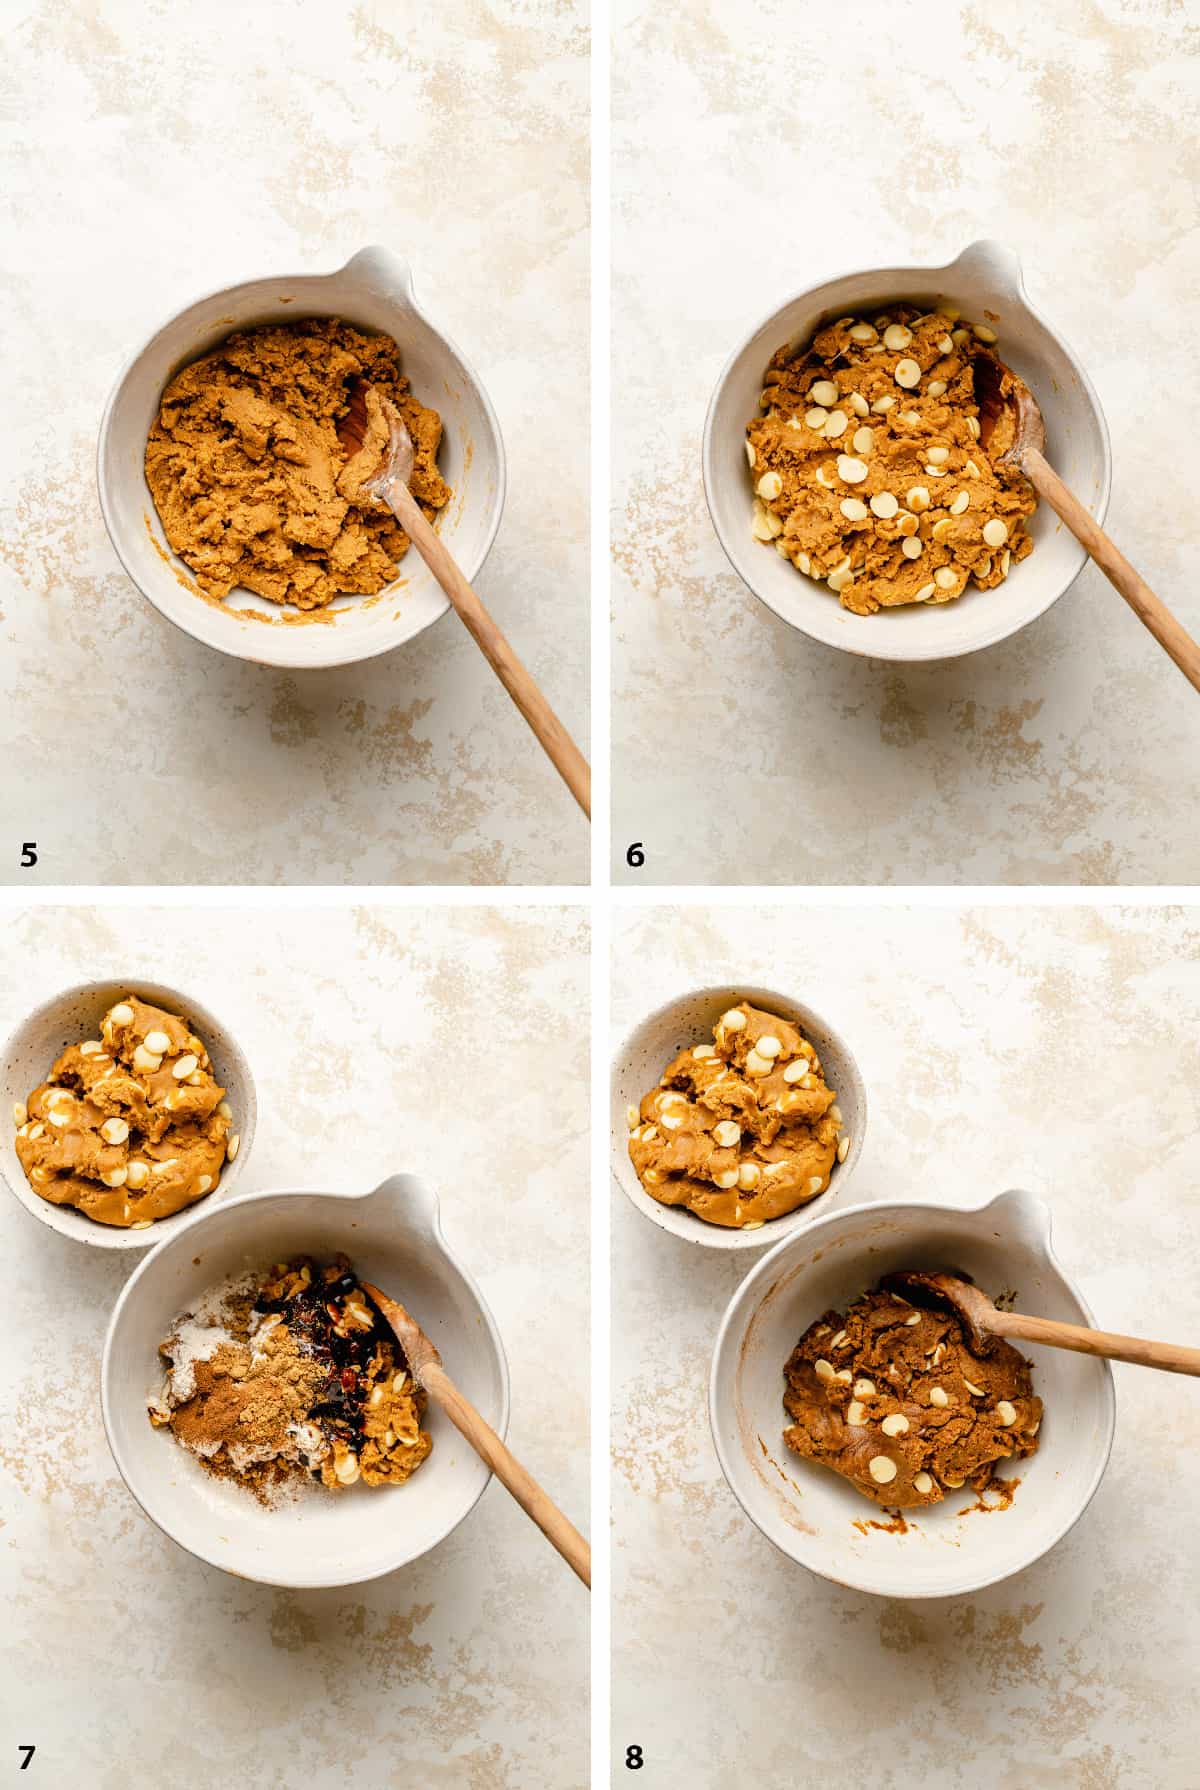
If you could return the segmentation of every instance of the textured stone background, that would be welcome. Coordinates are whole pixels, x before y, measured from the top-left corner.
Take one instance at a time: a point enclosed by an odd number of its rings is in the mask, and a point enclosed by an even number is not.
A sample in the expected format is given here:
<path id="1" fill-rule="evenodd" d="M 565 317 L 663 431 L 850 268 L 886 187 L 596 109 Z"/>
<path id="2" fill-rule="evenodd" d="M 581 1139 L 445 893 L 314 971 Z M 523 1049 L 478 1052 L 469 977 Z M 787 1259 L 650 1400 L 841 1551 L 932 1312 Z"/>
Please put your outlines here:
<path id="1" fill-rule="evenodd" d="M 0 1189 L 0 1235 L 6 1267 L 0 1386 L 0 1760 L 15 1773 L 18 1742 L 38 1744 L 28 1783 L 110 1790 L 152 1783 L 174 1790 L 220 1790 L 237 1783 L 279 1790 L 342 1790 L 405 1783 L 447 1790 L 582 1790 L 587 1782 L 588 1604 L 586 1594 L 498 1484 L 450 1539 L 411 1567 L 360 1588 L 295 1593 L 240 1581 L 194 1560 L 149 1524 L 118 1477 L 104 1438 L 96 1393 L 100 1346 L 113 1301 L 141 1253 L 117 1257 L 56 1237 Z M 512 1447 L 586 1531 L 588 1484 L 588 927 L 578 912 L 363 908 L 264 914 L 231 908 L 213 911 L 54 909 L 7 914 L 0 966 L 0 1024 L 6 1030 L 56 986 L 134 970 L 198 993 L 240 1037 L 257 1079 L 260 1118 L 245 1190 L 286 1183 L 359 1188 L 402 1166 L 422 1170 L 440 1191 L 445 1232 L 479 1280 L 504 1338 L 513 1380 Z M 460 1071 L 465 1047 L 483 1038 L 503 1100 L 465 1099 Z"/>
<path id="2" fill-rule="evenodd" d="M 1109 1471 L 1082 1522 L 1055 1550 L 1021 1575 L 975 1596 L 910 1604 L 842 1590 L 786 1560 L 749 1522 L 725 1485 L 710 1441 L 705 1388 L 717 1323 L 747 1264 L 670 1238 L 614 1192 L 614 1782 L 625 1782 L 624 1746 L 643 1745 L 646 1781 L 713 1790 L 737 1783 L 772 1789 L 862 1781 L 883 1790 L 1193 1790 L 1197 1783 L 1195 1686 L 1200 1659 L 1191 1595 L 1200 1567 L 1195 1517 L 1200 1383 L 1117 1365 L 1117 1433 Z M 618 1037 L 669 995 L 726 978 L 794 990 L 845 1032 L 866 1079 L 872 1111 L 862 1159 L 845 1203 L 904 1196 L 977 1198 L 1017 1184 L 1041 1193 L 1053 1208 L 1056 1251 L 1104 1325 L 1193 1343 L 1200 1334 L 1200 1076 L 1200 920 L 1195 909 L 808 909 L 627 911 L 615 939 L 614 1018 Z"/>
<path id="3" fill-rule="evenodd" d="M 382 661 L 299 676 L 226 659 L 183 636 L 144 601 L 111 551 L 94 492 L 94 443 L 108 389 L 129 352 L 199 293 L 268 271 L 329 271 L 370 241 L 409 253 L 422 303 L 474 364 L 496 405 L 509 456 L 508 507 L 479 588 L 567 724 L 587 746 L 588 37 L 585 11 L 572 0 L 466 0 L 419 10 L 378 0 L 342 7 L 301 0 L 173 6 L 168 0 L 16 1 L 5 7 L 0 79 L 3 183 L 9 208 L 3 361 L 5 416 L 0 504 L 0 748 L 24 789 L 7 788 L 0 807 L 0 880 L 27 883 L 576 883 L 588 877 L 588 830 L 519 715 L 453 615 Z M 42 850 L 37 872 L 19 872 L 14 842 L 36 837 Z"/>
<path id="4" fill-rule="evenodd" d="M 1115 456 L 1110 532 L 1194 634 L 1200 635 L 1194 464 L 1187 423 L 1200 404 L 1200 378 L 1189 335 L 1200 271 L 1195 145 L 1200 91 L 1200 26 L 1178 0 L 1091 0 L 1079 6 L 888 6 L 820 7 L 806 25 L 787 1 L 696 0 L 685 11 L 616 0 L 614 223 L 615 456 L 614 863 L 625 880 L 726 883 L 1196 883 L 1200 878 L 1193 775 L 1200 756 L 1200 701 L 1094 567 L 1045 618 L 1012 640 L 967 660 L 909 668 L 862 661 L 810 642 L 765 610 L 730 570 L 710 525 L 700 482 L 700 439 L 705 409 L 727 355 L 761 317 L 792 294 L 852 267 L 945 261 L 982 235 L 1009 242 L 1023 258 L 1030 295 L 1087 365 L 1109 419 Z M 624 870 L 626 844 L 646 841 L 646 870 Z"/>

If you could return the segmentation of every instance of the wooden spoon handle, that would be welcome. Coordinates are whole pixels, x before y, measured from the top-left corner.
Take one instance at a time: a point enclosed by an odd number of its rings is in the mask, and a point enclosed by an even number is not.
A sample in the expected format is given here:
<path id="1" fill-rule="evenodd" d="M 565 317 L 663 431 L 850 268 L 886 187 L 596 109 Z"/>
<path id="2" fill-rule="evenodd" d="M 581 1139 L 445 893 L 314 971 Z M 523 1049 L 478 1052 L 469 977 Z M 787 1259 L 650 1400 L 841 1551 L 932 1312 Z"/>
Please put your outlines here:
<path id="1" fill-rule="evenodd" d="M 459 1391 L 439 1363 L 429 1361 L 421 1368 L 420 1379 L 425 1389 L 589 1589 L 591 1585 L 590 1545 L 514 1456 L 478 1412 Z"/>
<path id="2" fill-rule="evenodd" d="M 1180 1374 L 1200 1376 L 1200 1349 L 1146 1340 L 1026 1315 L 997 1311 L 994 1322 L 989 1319 L 988 1330 L 1009 1340 L 1022 1340 Z"/>
<path id="3" fill-rule="evenodd" d="M 1020 464 L 1033 486 L 1085 548 L 1093 560 L 1196 689 L 1200 691 L 1200 647 L 1080 503 L 1039 451 L 1029 446 L 1020 456 Z"/>
<path id="4" fill-rule="evenodd" d="M 474 590 L 467 581 L 444 542 L 426 518 L 407 486 L 395 479 L 386 486 L 387 499 L 400 522 L 584 812 L 590 818 L 590 769 L 589 765 Z"/>

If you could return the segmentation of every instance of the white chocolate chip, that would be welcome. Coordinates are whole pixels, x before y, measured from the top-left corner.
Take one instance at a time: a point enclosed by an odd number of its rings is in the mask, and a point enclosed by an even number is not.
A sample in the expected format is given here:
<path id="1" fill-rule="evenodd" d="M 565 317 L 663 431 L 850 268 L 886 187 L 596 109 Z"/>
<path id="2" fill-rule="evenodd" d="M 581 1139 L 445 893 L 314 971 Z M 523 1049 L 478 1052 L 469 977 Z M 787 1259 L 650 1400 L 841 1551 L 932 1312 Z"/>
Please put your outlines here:
<path id="1" fill-rule="evenodd" d="M 170 1047 L 170 1041 L 168 1035 L 160 1030 L 153 1030 L 147 1033 L 143 1041 L 146 1050 L 152 1054 L 161 1056 L 167 1053 Z"/>
<path id="2" fill-rule="evenodd" d="M 816 433 L 823 433 L 829 417 L 829 412 L 821 406 L 814 406 L 807 411 L 804 420 L 807 426 Z"/>
<path id="3" fill-rule="evenodd" d="M 161 1068 L 161 1055 L 149 1051 L 143 1044 L 139 1044 L 135 1049 L 132 1060 L 133 1068 L 142 1073 L 155 1073 Z"/>
<path id="4" fill-rule="evenodd" d="M 951 519 L 947 516 L 938 519 L 933 525 L 931 531 L 931 538 L 936 542 L 943 540 L 953 525 Z"/>
<path id="5" fill-rule="evenodd" d="M 240 1147 L 240 1134 L 235 1133 L 229 1137 L 226 1153 L 227 1160 L 231 1162 L 236 1158 Z"/>
<path id="6" fill-rule="evenodd" d="M 125 1185 L 128 1177 L 127 1167 L 121 1166 L 117 1168 L 102 1174 L 101 1179 L 110 1188 L 117 1189 Z"/>
<path id="7" fill-rule="evenodd" d="M 757 1077 L 761 1077 L 771 1073 L 773 1065 L 769 1059 L 760 1055 L 756 1049 L 752 1049 L 746 1057 L 745 1066 L 746 1073 Z"/>
<path id="8" fill-rule="evenodd" d="M 948 507 L 951 515 L 957 516 L 963 514 L 968 509 L 970 502 L 970 496 L 968 491 L 964 489 L 959 491 L 952 500 Z"/>
<path id="9" fill-rule="evenodd" d="M 822 379 L 814 383 L 810 390 L 810 396 L 816 404 L 828 408 L 837 403 L 839 395 L 839 389 L 836 383 L 828 379 Z"/>
<path id="10" fill-rule="evenodd" d="M 28 1121 L 28 1111 L 25 1103 L 19 1101 L 14 1103 L 12 1110 L 14 1123 L 18 1128 L 26 1125 Z"/>
<path id="11" fill-rule="evenodd" d="M 730 1190 L 738 1184 L 739 1172 L 737 1168 L 718 1172 L 714 1177 L 714 1183 L 716 1187 L 724 1191 Z"/>
<path id="12" fill-rule="evenodd" d="M 1000 1400 L 996 1407 L 996 1415 L 1002 1427 L 1010 1427 L 1015 1423 L 1017 1415 L 1015 1407 L 1008 1400 Z"/>
<path id="13" fill-rule="evenodd" d="M 823 1358 L 818 1358 L 813 1365 L 816 1376 L 820 1379 L 827 1381 L 833 1380 L 835 1371 L 831 1363 Z"/>
<path id="14" fill-rule="evenodd" d="M 201 1174 L 198 1178 L 197 1185 L 196 1183 L 198 1195 L 203 1195 L 209 1192 L 213 1185 L 213 1177 L 208 1174 Z"/>
<path id="15" fill-rule="evenodd" d="M 692 1056 L 695 1060 L 706 1060 L 716 1058 L 716 1046 L 712 1044 L 701 1044 L 694 1047 L 691 1052 Z"/>
<path id="16" fill-rule="evenodd" d="M 104 1048 L 102 1043 L 97 1040 L 87 1040 L 79 1046 L 81 1056 L 89 1056 L 102 1053 Z"/>
<path id="17" fill-rule="evenodd" d="M 974 1396 L 979 1397 L 985 1396 L 984 1389 L 977 1386 L 964 1377 L 964 1384 L 969 1393 Z"/>
<path id="18" fill-rule="evenodd" d="M 819 1193 L 822 1189 L 824 1185 L 824 1178 L 820 1176 L 811 1176 L 808 1183 L 810 1196 Z"/>
<path id="19" fill-rule="evenodd" d="M 135 1159 L 128 1163 L 127 1178 L 128 1186 L 136 1191 L 146 1184 L 149 1174 L 148 1165 L 143 1161 Z"/>
<path id="20" fill-rule="evenodd" d="M 765 542 L 769 542 L 782 532 L 782 523 L 778 517 L 764 507 L 760 500 L 756 498 L 751 523 L 751 532 L 754 537 Z"/>
<path id="21" fill-rule="evenodd" d="M 640 1122 L 640 1114 L 637 1106 L 630 1104 L 626 1110 L 626 1119 L 629 1130 L 635 1130 L 638 1126 Z"/>
<path id="22" fill-rule="evenodd" d="M 980 439 L 981 427 L 977 418 L 969 415 L 966 419 L 967 428 L 975 439 Z"/>
<path id="23" fill-rule="evenodd" d="M 840 593 L 846 586 L 853 582 L 853 574 L 847 569 L 840 569 L 830 574 L 826 581 L 829 588 L 836 593 Z"/>
<path id="24" fill-rule="evenodd" d="M 847 521 L 856 522 L 865 520 L 869 513 L 867 506 L 858 499 L 854 498 L 843 498 L 839 505 L 839 509 Z"/>
<path id="25" fill-rule="evenodd" d="M 836 1155 L 838 1163 L 844 1163 L 849 1152 L 851 1140 L 848 1135 L 843 1135 L 839 1140 L 836 1150 Z"/>
<path id="26" fill-rule="evenodd" d="M 751 1191 L 758 1183 L 761 1177 L 760 1167 L 754 1162 L 745 1162 L 740 1165 L 738 1172 L 738 1184 L 743 1191 Z"/>
<path id="27" fill-rule="evenodd" d="M 807 1060 L 803 1058 L 797 1058 L 786 1065 L 783 1071 L 784 1081 L 791 1084 L 800 1080 L 808 1073 L 809 1067 Z"/>
<path id="28" fill-rule="evenodd" d="M 719 1025 L 724 1031 L 739 1031 L 745 1028 L 747 1022 L 745 1013 L 737 1008 L 732 1008 L 722 1015 Z"/>
<path id="29" fill-rule="evenodd" d="M 911 389 L 917 386 L 920 380 L 921 372 L 919 364 L 910 358 L 906 358 L 899 361 L 894 370 L 894 377 L 897 384 L 906 389 Z"/>
<path id="30" fill-rule="evenodd" d="M 1011 562 L 1011 552 L 1006 548 L 1001 557 L 1000 568 L 1002 578 L 1006 578 L 1008 574 Z"/>
<path id="31" fill-rule="evenodd" d="M 737 1123 L 731 1120 L 722 1120 L 714 1128 L 713 1135 L 718 1146 L 725 1148 L 732 1148 L 740 1142 L 741 1130 Z"/>
<path id="32" fill-rule="evenodd" d="M 987 346 L 996 343 L 998 339 L 997 334 L 993 329 L 984 324 L 975 324 L 974 329 L 975 337 Z"/>
<path id="33" fill-rule="evenodd" d="M 918 589 L 914 600 L 918 602 L 925 602 L 935 594 L 936 586 L 931 582 Z"/>
<path id="34" fill-rule="evenodd" d="M 926 1472 L 920 1472 L 914 1476 L 913 1484 L 914 1488 L 921 1496 L 928 1496 L 934 1489 L 934 1482 L 931 1476 Z"/>
<path id="35" fill-rule="evenodd" d="M 856 430 L 852 439 L 852 445 L 856 454 L 861 456 L 871 453 L 874 447 L 874 432 L 869 426 L 862 426 Z"/>
<path id="36" fill-rule="evenodd" d="M 985 523 L 982 530 L 982 536 L 985 543 L 992 548 L 999 548 L 1004 546 L 1008 538 L 1008 528 L 1005 522 L 998 518 L 992 518 Z"/>
<path id="37" fill-rule="evenodd" d="M 778 498 L 782 491 L 782 479 L 779 473 L 775 471 L 767 471 L 757 482 L 756 489 L 759 496 L 765 500 L 772 500 Z"/>
<path id="38" fill-rule="evenodd" d="M 884 1418 L 880 1426 L 883 1433 L 890 1438 L 895 1438 L 908 1432 L 910 1428 L 909 1419 L 902 1413 L 894 1413 Z"/>
<path id="39" fill-rule="evenodd" d="M 912 341 L 912 332 L 905 325 L 898 323 L 893 323 L 886 328 L 883 335 L 883 342 L 885 347 L 894 352 L 899 352 L 908 347 Z"/>
<path id="40" fill-rule="evenodd" d="M 914 1312 L 904 1320 L 905 1327 L 915 1327 L 921 1322 L 919 1312 Z"/>
<path id="41" fill-rule="evenodd" d="M 179 1057 L 172 1065 L 171 1072 L 174 1080 L 181 1081 L 194 1072 L 198 1067 L 198 1060 L 195 1055 L 189 1053 Z"/>
<path id="42" fill-rule="evenodd" d="M 848 425 L 848 418 L 843 410 L 837 409 L 829 415 L 824 431 L 825 439 L 836 439 L 843 435 Z"/>
<path id="43" fill-rule="evenodd" d="M 668 1130 L 672 1130 L 680 1128 L 683 1123 L 683 1116 L 671 1113 L 661 1114 L 661 1122 L 664 1128 Z"/>
<path id="44" fill-rule="evenodd" d="M 894 407 L 897 400 L 893 394 L 885 394 L 873 402 L 870 408 L 873 414 L 884 415 Z"/>
<path id="45" fill-rule="evenodd" d="M 874 1382 L 867 1378 L 863 1378 L 854 1382 L 853 1392 L 855 1399 L 865 1399 L 874 1395 L 877 1389 Z"/>
<path id="46" fill-rule="evenodd" d="M 960 347 L 970 339 L 970 331 L 963 327 L 958 327 L 951 332 L 951 340 L 953 345 Z"/>
<path id="47" fill-rule="evenodd" d="M 754 1047 L 760 1057 L 767 1058 L 774 1058 L 780 1055 L 783 1049 L 782 1041 L 774 1035 L 768 1034 L 759 1038 Z"/>
<path id="48" fill-rule="evenodd" d="M 940 1408 L 947 1408 L 950 1402 L 949 1396 L 941 1386 L 935 1386 L 930 1389 L 929 1400 L 931 1405 Z"/>
<path id="49" fill-rule="evenodd" d="M 852 1400 L 846 1410 L 846 1423 L 852 1427 L 863 1427 L 867 1421 L 864 1407 L 860 1402 Z"/>
<path id="50" fill-rule="evenodd" d="M 848 334 L 855 342 L 867 344 L 874 343 L 877 339 L 878 333 L 873 326 L 865 322 L 857 322 L 850 327 Z"/>
<path id="51" fill-rule="evenodd" d="M 936 398 L 944 395 L 947 389 L 947 382 L 937 378 L 936 380 L 930 381 L 926 387 L 926 395 L 931 398 Z"/>
<path id="52" fill-rule="evenodd" d="M 101 1134 L 105 1141 L 112 1145 L 118 1145 L 126 1141 L 129 1135 L 129 1125 L 123 1118 L 113 1117 L 105 1121 L 100 1128 Z"/>
<path id="53" fill-rule="evenodd" d="M 909 489 L 906 495 L 907 508 L 912 512 L 919 513 L 928 509 L 930 505 L 930 496 L 928 490 L 920 485 Z"/>
<path id="54" fill-rule="evenodd" d="M 864 482 L 868 475 L 868 468 L 861 460 L 845 455 L 838 455 L 837 468 L 838 475 L 844 483 L 853 484 Z"/>
<path id="55" fill-rule="evenodd" d="M 756 461 L 756 452 L 753 444 L 749 439 L 745 439 L 744 445 L 748 464 L 751 470 L 754 469 Z"/>
<path id="56" fill-rule="evenodd" d="M 878 1455 L 870 1459 L 868 1470 L 872 1479 L 878 1484 L 889 1484 L 897 1475 L 897 1466 L 888 1456 Z"/>
<path id="57" fill-rule="evenodd" d="M 357 1458 L 353 1453 L 347 1453 L 338 1460 L 334 1468 L 334 1475 L 340 1485 L 347 1486 L 351 1485 L 358 1480 L 360 1471 Z"/>
<path id="58" fill-rule="evenodd" d="M 847 1338 L 847 1333 L 845 1329 L 841 1329 L 832 1337 L 830 1347 L 836 1349 L 846 1342 Z"/>
<path id="59" fill-rule="evenodd" d="M 944 465 L 950 458 L 950 449 L 945 446 L 934 445 L 927 450 L 927 458 L 930 463 L 937 466 Z"/>
<path id="60" fill-rule="evenodd" d="M 853 392 L 848 395 L 847 402 L 855 415 L 864 417 L 870 414 L 870 407 L 865 397 L 857 392 Z"/>
<path id="61" fill-rule="evenodd" d="M 934 574 L 935 585 L 944 590 L 951 590 L 957 587 L 958 581 L 958 574 L 949 567 L 939 567 Z"/>
<path id="62" fill-rule="evenodd" d="M 916 535 L 903 540 L 901 550 L 903 555 L 911 560 L 915 560 L 921 556 L 924 550 L 924 544 Z"/>
<path id="63" fill-rule="evenodd" d="M 44 1125 L 40 1122 L 34 1122 L 29 1128 L 27 1134 L 31 1141 L 35 1141 L 44 1134 Z"/>
<path id="64" fill-rule="evenodd" d="M 148 1219 L 142 1219 L 133 1223 L 129 1228 L 138 1230 L 147 1228 L 151 1228 L 153 1221 Z"/>
<path id="65" fill-rule="evenodd" d="M 898 499 L 890 492 L 885 492 L 876 493 L 870 500 L 870 509 L 878 518 L 886 520 L 895 516 L 899 507 Z"/>
<path id="66" fill-rule="evenodd" d="M 132 1007 L 125 1003 L 117 1003 L 110 1011 L 107 1017 L 113 1026 L 122 1027 L 131 1024 L 134 1018 L 134 1013 Z"/>

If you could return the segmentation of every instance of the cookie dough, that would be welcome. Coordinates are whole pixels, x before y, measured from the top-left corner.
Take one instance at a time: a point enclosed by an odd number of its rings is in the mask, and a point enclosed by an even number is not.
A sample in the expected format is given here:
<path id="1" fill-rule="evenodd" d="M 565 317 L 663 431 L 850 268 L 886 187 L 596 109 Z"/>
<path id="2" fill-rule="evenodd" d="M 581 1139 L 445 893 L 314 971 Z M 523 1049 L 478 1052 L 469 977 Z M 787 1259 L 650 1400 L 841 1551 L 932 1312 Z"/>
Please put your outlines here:
<path id="1" fill-rule="evenodd" d="M 167 1365 L 166 1381 L 147 1401 L 151 1424 L 166 1428 L 215 1475 L 241 1481 L 261 1496 L 286 1480 L 314 1478 L 335 1492 L 361 1481 L 370 1486 L 403 1484 L 430 1454 L 433 1439 L 421 1426 L 427 1396 L 413 1381 L 398 1341 L 362 1290 L 346 1256 L 322 1265 L 304 1256 L 226 1284 L 181 1317 L 159 1349 Z"/>
<path id="2" fill-rule="evenodd" d="M 180 1018 L 129 994 L 106 1013 L 98 1037 L 67 1048 L 54 1063 L 49 1077 L 16 1110 L 16 1152 L 34 1192 L 52 1204 L 73 1206 L 101 1224 L 141 1229 L 201 1199 L 216 1188 L 223 1163 L 237 1155 L 240 1139 L 232 1130 L 232 1114 L 203 1043 Z"/>
<path id="3" fill-rule="evenodd" d="M 815 1049 L 790 1022 L 742 1001 L 723 1014 L 714 1029 L 714 1041 L 683 1049 L 666 1069 L 658 1086 L 629 1111 L 631 1161 L 646 1192 L 663 1204 L 684 1206 L 709 1223 L 744 1229 L 756 1229 L 825 1191 L 835 1161 L 844 1160 L 849 1147 L 835 1093 L 826 1085 Z"/>
<path id="4" fill-rule="evenodd" d="M 341 594 L 375 594 L 394 579 L 410 540 L 386 505 L 361 491 L 370 440 L 352 457 L 339 443 L 336 424 L 348 411 L 350 384 L 359 379 L 397 406 L 414 444 L 411 491 L 431 519 L 452 496 L 436 465 L 442 431 L 440 415 L 415 399 L 400 369 L 398 344 L 387 335 L 368 335 L 339 319 L 313 319 L 238 332 L 176 374 L 163 393 L 145 453 L 145 474 L 167 539 L 207 595 L 220 600 L 237 586 L 303 611 L 320 610 Z"/>
<path id="5" fill-rule="evenodd" d="M 858 1299 L 843 1316 L 830 1310 L 805 1332 L 786 1364 L 784 1405 L 790 1421 L 783 1438 L 791 1450 L 844 1476 L 863 1496 L 884 1507 L 903 1508 L 937 1504 L 965 1483 L 984 1491 L 999 1460 L 1036 1453 L 1043 1406 L 1033 1393 L 1029 1363 L 1009 1344 L 996 1340 L 985 1357 L 972 1353 L 958 1317 L 914 1307 L 895 1295 L 877 1291 Z"/>
<path id="6" fill-rule="evenodd" d="M 986 325 L 969 325 L 947 308 L 924 314 L 911 304 L 895 304 L 870 319 L 846 316 L 820 330 L 807 350 L 780 349 L 770 361 L 761 400 L 764 413 L 747 425 L 746 451 L 755 492 L 752 533 L 814 579 L 823 580 L 846 608 L 861 616 L 904 604 L 951 602 L 971 583 L 993 590 L 1034 547 L 1024 525 L 1036 508 L 1036 494 L 1021 472 L 996 461 L 1012 443 L 1013 424 L 1004 412 L 985 450 L 981 443 L 972 361 L 991 354 L 995 333 Z"/>

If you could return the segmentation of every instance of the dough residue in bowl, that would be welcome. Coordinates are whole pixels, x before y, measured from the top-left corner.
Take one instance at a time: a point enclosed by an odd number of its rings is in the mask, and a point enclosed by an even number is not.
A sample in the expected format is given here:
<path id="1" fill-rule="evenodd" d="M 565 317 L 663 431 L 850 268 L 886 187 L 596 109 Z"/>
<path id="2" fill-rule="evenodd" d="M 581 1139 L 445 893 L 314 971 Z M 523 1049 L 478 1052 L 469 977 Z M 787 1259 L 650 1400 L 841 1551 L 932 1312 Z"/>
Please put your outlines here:
<path id="1" fill-rule="evenodd" d="M 305 612 L 324 609 L 340 595 L 377 593 L 393 580 L 410 541 L 385 503 L 362 492 L 363 454 L 351 455 L 338 439 L 337 424 L 349 412 L 351 387 L 357 380 L 396 405 L 412 438 L 415 460 L 409 488 L 431 519 L 453 495 L 436 467 L 442 433 L 441 416 L 416 398 L 400 369 L 398 344 L 388 335 L 370 335 L 337 318 L 321 318 L 239 331 L 174 376 L 163 393 L 145 452 L 146 478 L 168 541 L 207 596 L 220 600 L 238 587 Z"/>
<path id="2" fill-rule="evenodd" d="M 751 525 L 755 537 L 787 558 L 802 574 L 825 582 L 846 609 L 863 616 L 902 605 L 948 603 L 962 595 L 968 584 L 991 591 L 1034 549 L 1025 525 L 1037 507 L 1035 492 L 1018 468 L 997 463 L 1012 441 L 1012 420 L 1003 413 L 984 448 L 973 370 L 975 359 L 992 355 L 995 332 L 987 325 L 968 325 L 947 307 L 927 314 L 900 302 L 869 318 L 848 315 L 821 329 L 806 348 L 777 350 L 767 370 L 759 415 L 747 426 L 746 449 L 755 496 Z"/>
<path id="3" fill-rule="evenodd" d="M 241 1276 L 223 1284 L 178 1319 L 159 1347 L 167 1366 L 165 1382 L 146 1401 L 151 1423 L 166 1429 L 214 1475 L 234 1480 L 264 1501 L 312 1480 L 335 1492 L 361 1481 L 369 1487 L 403 1484 L 431 1453 L 432 1437 L 420 1426 L 427 1398 L 413 1380 L 395 1335 L 362 1289 L 345 1255 L 323 1265 L 302 1255 L 262 1273 Z"/>
<path id="4" fill-rule="evenodd" d="M 237 1155 L 240 1143 L 224 1088 L 217 1083 L 205 1043 L 180 1017 L 130 994 L 107 1010 L 97 1037 L 67 1047 L 53 1064 L 49 1075 L 16 1110 L 16 1153 L 33 1191 L 52 1204 L 73 1206 L 92 1220 L 114 1227 L 144 1229 L 215 1191 L 223 1165 Z"/>
<path id="5" fill-rule="evenodd" d="M 874 1291 L 855 1301 L 844 1315 L 829 1310 L 802 1335 L 784 1369 L 785 1444 L 796 1453 L 838 1473 L 875 1504 L 898 1509 L 937 1504 L 968 1482 L 980 1495 L 992 1485 L 996 1462 L 1035 1453 L 1044 1408 L 1033 1392 L 1030 1364 L 1009 1344 L 997 1338 L 983 1355 L 973 1352 L 957 1315 L 915 1307 L 891 1292 Z"/>
<path id="6" fill-rule="evenodd" d="M 713 1041 L 683 1049 L 664 1071 L 659 1084 L 628 1112 L 630 1157 L 644 1190 L 661 1204 L 685 1207 L 709 1223 L 740 1229 L 756 1229 L 824 1192 L 835 1162 L 845 1159 L 849 1146 L 835 1092 L 826 1084 L 817 1052 L 792 1023 L 743 1001 L 726 1010 L 714 1028 Z"/>

